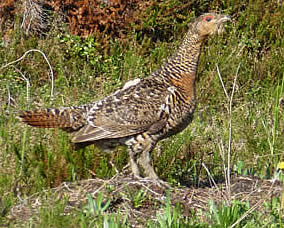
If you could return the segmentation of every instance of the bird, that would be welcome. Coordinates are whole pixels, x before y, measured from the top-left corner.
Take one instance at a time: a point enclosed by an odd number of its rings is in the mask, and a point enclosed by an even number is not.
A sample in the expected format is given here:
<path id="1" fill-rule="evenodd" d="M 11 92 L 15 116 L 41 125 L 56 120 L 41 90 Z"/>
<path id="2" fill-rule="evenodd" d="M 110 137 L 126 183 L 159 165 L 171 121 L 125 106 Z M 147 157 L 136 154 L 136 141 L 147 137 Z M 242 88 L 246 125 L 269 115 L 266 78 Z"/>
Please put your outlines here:
<path id="1" fill-rule="evenodd" d="M 112 149 L 119 145 L 126 145 L 128 153 L 131 170 L 135 177 L 140 178 L 146 178 L 159 181 L 160 180 L 152 165 L 151 154 L 154 148 L 159 141 L 183 131 L 192 121 L 194 112 L 197 104 L 196 95 L 195 82 L 202 45 L 210 36 L 223 33 L 225 22 L 230 21 L 230 17 L 226 15 L 214 13 L 205 13 L 196 18 L 189 26 L 188 32 L 174 54 L 168 58 L 160 68 L 144 78 L 136 78 L 125 83 L 120 89 L 100 100 L 87 104 L 76 106 L 53 108 L 37 109 L 29 111 L 22 111 L 18 114 L 22 122 L 34 127 L 45 128 L 59 128 L 71 134 L 71 142 L 79 147 L 83 147 L 94 144 L 104 149 Z M 141 168 L 144 176 L 141 176 Z"/>

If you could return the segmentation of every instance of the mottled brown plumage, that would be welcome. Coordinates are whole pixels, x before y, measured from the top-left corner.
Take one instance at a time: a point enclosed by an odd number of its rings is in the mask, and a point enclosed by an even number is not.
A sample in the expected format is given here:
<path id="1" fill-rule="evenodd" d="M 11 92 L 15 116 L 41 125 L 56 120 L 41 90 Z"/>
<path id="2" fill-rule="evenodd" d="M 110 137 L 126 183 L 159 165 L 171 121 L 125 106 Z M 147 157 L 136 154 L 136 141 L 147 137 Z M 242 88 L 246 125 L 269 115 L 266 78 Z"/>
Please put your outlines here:
<path id="1" fill-rule="evenodd" d="M 76 144 L 95 144 L 105 147 L 114 147 L 112 146 L 123 144 L 128 146 L 131 166 L 133 173 L 138 177 L 140 174 L 137 164 L 138 161 L 143 168 L 146 175 L 153 179 L 159 179 L 151 164 L 150 153 L 158 141 L 181 131 L 191 122 L 196 104 L 195 93 L 195 79 L 201 47 L 204 40 L 211 35 L 222 32 L 223 28 L 223 23 L 229 20 L 228 16 L 209 13 L 201 16 L 192 23 L 186 36 L 181 45 L 175 54 L 167 60 L 163 66 L 148 77 L 143 79 L 137 79 L 127 82 L 124 87 L 102 100 L 77 107 L 58 108 L 29 111 L 23 111 L 20 115 L 22 121 L 34 127 L 53 128 L 57 127 L 72 133 L 72 142 Z"/>

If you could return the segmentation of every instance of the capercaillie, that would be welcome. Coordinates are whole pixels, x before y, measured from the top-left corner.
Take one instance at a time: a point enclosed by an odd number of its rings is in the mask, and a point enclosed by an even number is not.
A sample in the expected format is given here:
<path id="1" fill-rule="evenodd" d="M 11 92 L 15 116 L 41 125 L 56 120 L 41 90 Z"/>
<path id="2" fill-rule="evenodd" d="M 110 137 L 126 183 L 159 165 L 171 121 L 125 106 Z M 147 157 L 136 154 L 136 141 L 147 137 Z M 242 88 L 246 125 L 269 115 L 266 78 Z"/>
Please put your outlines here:
<path id="1" fill-rule="evenodd" d="M 231 18 L 227 16 L 213 13 L 208 13 L 200 16 L 191 24 L 187 33 L 182 43 L 175 54 L 170 57 L 159 69 L 146 78 L 136 79 L 129 81 L 120 89 L 103 99 L 92 103 L 83 105 L 76 107 L 68 107 L 44 109 L 29 111 L 21 111 L 20 117 L 24 123 L 35 127 L 48 128 L 59 128 L 72 134 L 71 142 L 83 146 L 91 144 L 95 144 L 104 148 L 112 147 L 118 145 L 126 145 L 128 148 L 130 163 L 133 174 L 138 177 L 141 175 L 138 166 L 139 163 L 144 170 L 145 175 L 152 179 L 159 180 L 159 179 L 151 164 L 150 154 L 158 141 L 184 130 L 192 120 L 194 111 L 196 106 L 195 85 L 195 81 L 202 44 L 210 36 L 223 31 L 223 24 Z"/>

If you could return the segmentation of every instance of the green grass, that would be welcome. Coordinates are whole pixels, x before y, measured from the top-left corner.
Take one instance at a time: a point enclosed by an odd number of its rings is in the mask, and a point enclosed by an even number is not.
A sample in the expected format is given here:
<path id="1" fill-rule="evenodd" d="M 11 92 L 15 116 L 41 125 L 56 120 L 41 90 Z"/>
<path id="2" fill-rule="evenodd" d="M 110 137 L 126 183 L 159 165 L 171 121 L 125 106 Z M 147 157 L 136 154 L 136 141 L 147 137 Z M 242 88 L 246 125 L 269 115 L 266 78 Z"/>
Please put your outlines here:
<path id="1" fill-rule="evenodd" d="M 163 19 L 163 11 L 158 8 L 149 11 L 142 31 L 130 30 L 128 36 L 128 42 L 121 43 L 114 37 L 108 49 L 104 50 L 94 37 L 83 39 L 64 32 L 53 31 L 44 38 L 26 37 L 18 26 L 11 35 L 11 42 L 7 49 L 0 37 L 0 224 L 4 220 L 11 207 L 16 204 L 18 195 L 25 197 L 48 188 L 57 186 L 64 181 L 72 181 L 96 177 L 109 179 L 127 164 L 128 157 L 125 148 L 116 148 L 112 154 L 107 154 L 92 146 L 76 152 L 70 144 L 68 134 L 57 130 L 33 129 L 22 124 L 16 118 L 18 111 L 37 107 L 64 106 L 83 104 L 101 98 L 117 89 L 126 81 L 138 77 L 145 77 L 159 67 L 167 56 L 174 52 L 186 29 L 186 23 L 196 14 L 209 9 L 218 9 L 233 16 L 233 23 L 228 25 L 224 35 L 209 40 L 202 53 L 197 82 L 197 93 L 199 102 L 193 123 L 183 132 L 160 143 L 152 155 L 155 167 L 159 176 L 175 186 L 186 185 L 198 186 L 201 180 L 207 179 L 207 173 L 201 163 L 205 163 L 215 180 L 221 180 L 224 175 L 224 163 L 220 154 L 220 146 L 224 145 L 224 151 L 228 150 L 230 122 L 232 131 L 230 164 L 233 171 L 243 175 L 255 175 L 261 178 L 272 178 L 278 163 L 284 160 L 284 122 L 283 109 L 284 87 L 284 44 L 283 5 L 279 6 L 276 1 L 213 1 L 211 8 L 205 3 L 193 6 L 194 11 L 189 15 L 185 14 L 182 22 L 171 17 Z M 182 218 L 180 210 L 165 204 L 166 215 L 156 215 L 157 221 L 149 221 L 149 227 L 165 227 L 171 223 L 173 227 L 185 227 L 190 224 L 197 227 L 224 227 L 224 222 L 232 224 L 250 209 L 249 205 L 236 202 L 230 206 L 224 205 L 214 207 L 208 222 L 203 224 L 198 222 L 198 217 Z M 41 227 L 60 227 L 64 224 L 71 227 L 89 227 L 108 222 L 110 227 L 127 227 L 127 221 L 113 215 L 76 212 L 66 217 L 61 215 L 65 205 L 63 200 L 54 207 L 42 208 L 37 223 Z M 54 75 L 54 97 L 51 96 L 51 84 L 48 64 L 41 54 L 34 52 L 30 53 L 22 60 L 6 68 L 1 67 L 19 58 L 29 49 L 38 49 L 45 53 L 53 69 Z M 217 63 L 228 94 L 232 92 L 234 77 L 239 67 L 231 115 L 227 111 L 227 101 L 215 67 Z M 271 202 L 272 227 L 279 227 L 283 225 L 277 203 Z M 145 199 L 142 189 L 132 196 L 133 206 L 137 208 Z M 238 224 L 250 227 L 265 225 L 256 219 L 262 212 L 252 212 L 253 221 Z M 181 1 L 168 1 L 167 3 L 182 5 Z M 99 223 L 94 222 L 93 216 L 100 216 Z M 160 35 L 169 39 L 156 39 Z M 230 221 L 223 213 L 229 213 Z"/>

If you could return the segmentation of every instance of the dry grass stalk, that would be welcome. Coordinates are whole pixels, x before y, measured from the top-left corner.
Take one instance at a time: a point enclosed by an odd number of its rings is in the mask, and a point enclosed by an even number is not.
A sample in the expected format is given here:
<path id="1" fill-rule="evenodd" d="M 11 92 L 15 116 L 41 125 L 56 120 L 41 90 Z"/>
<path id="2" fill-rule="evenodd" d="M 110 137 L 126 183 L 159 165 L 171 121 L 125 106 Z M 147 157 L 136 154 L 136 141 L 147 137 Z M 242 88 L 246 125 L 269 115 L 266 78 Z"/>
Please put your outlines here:
<path id="1" fill-rule="evenodd" d="M 227 158 L 226 160 L 225 158 L 225 154 L 224 145 L 221 140 L 219 147 L 221 152 L 221 156 L 223 160 L 224 166 L 225 180 L 226 186 L 226 190 L 228 198 L 227 204 L 231 206 L 231 174 L 230 170 L 231 164 L 232 142 L 232 109 L 233 99 L 236 87 L 238 75 L 241 63 L 239 63 L 236 72 L 234 79 L 232 91 L 230 95 L 230 97 L 225 86 L 223 82 L 221 74 L 219 69 L 218 64 L 216 64 L 217 72 L 223 89 L 227 99 L 227 110 L 229 117 L 229 126 L 228 128 L 229 136 L 227 144 Z M 227 159 L 227 166 L 227 168 L 225 164 L 225 163 Z"/>
<path id="2" fill-rule="evenodd" d="M 50 73 L 49 75 L 51 82 L 51 90 L 50 95 L 52 100 L 53 99 L 54 93 L 54 76 L 52 67 L 48 59 L 45 54 L 41 50 L 37 49 L 31 49 L 27 51 L 22 55 L 22 56 L 14 61 L 11 62 L 4 65 L 5 66 L 0 67 L 0 71 L 1 70 L 8 67 L 9 66 L 14 64 L 24 59 L 28 53 L 29 54 L 31 52 L 37 52 L 41 54 L 44 58 L 48 65 L 50 69 Z"/>

